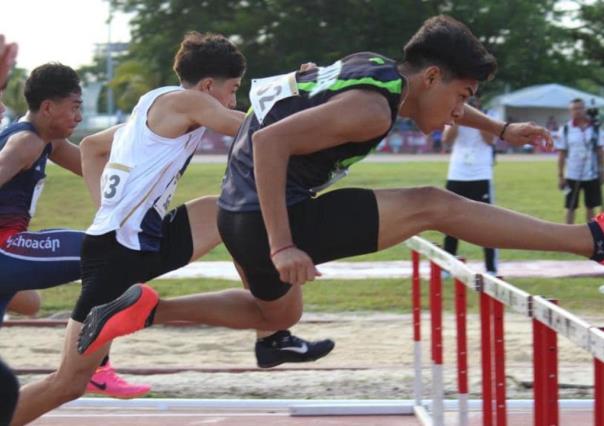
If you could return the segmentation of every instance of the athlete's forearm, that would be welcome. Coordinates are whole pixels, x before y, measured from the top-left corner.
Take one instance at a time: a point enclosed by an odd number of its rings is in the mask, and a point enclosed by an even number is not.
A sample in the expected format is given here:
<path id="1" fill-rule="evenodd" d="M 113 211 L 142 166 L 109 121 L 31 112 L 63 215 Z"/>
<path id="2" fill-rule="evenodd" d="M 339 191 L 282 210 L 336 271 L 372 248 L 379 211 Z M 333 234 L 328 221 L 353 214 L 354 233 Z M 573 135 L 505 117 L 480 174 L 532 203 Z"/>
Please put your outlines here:
<path id="1" fill-rule="evenodd" d="M 262 131 L 258 131 L 253 137 L 254 171 L 258 196 L 263 217 L 269 240 L 271 251 L 279 249 L 293 243 L 287 211 L 285 192 L 287 166 L 290 154 L 279 143 L 272 143 L 271 139 L 263 136 Z"/>
<path id="2" fill-rule="evenodd" d="M 189 91 L 185 91 L 181 94 L 186 108 L 185 113 L 192 124 L 206 127 L 211 129 L 216 132 L 230 136 L 236 136 L 239 128 L 245 118 L 245 114 L 240 111 L 229 109 L 224 106 L 211 96 L 203 93 L 186 93 Z"/>
<path id="3" fill-rule="evenodd" d="M 457 137 L 458 131 L 458 127 L 457 125 L 453 125 L 451 126 L 446 126 L 446 127 L 443 133 L 443 142 L 447 145 L 452 145 Z"/>
<path id="4" fill-rule="evenodd" d="M 231 114 L 228 121 L 228 131 L 224 134 L 235 137 L 237 134 L 239 129 L 245 118 L 245 114 L 240 111 L 232 110 L 228 112 Z"/>
<path id="5" fill-rule="evenodd" d="M 108 161 L 113 143 L 113 139 L 116 133 L 125 124 L 120 124 L 84 138 L 80 145 L 80 150 L 82 165 L 82 171 L 85 182 L 88 188 L 95 206 L 100 206 L 100 194 L 101 176 L 105 166 Z"/>
<path id="6" fill-rule="evenodd" d="M 464 108 L 464 114 L 461 119 L 457 120 L 457 124 L 475 128 L 488 133 L 499 136 L 505 124 L 504 122 L 491 118 L 472 106 L 466 104 Z"/>
<path id="7" fill-rule="evenodd" d="M 83 177 L 92 199 L 96 207 L 100 207 L 100 180 L 105 166 L 108 161 L 109 156 L 108 152 L 99 151 L 97 146 L 89 140 L 84 139 L 80 148 L 82 164 L 82 169 Z"/>

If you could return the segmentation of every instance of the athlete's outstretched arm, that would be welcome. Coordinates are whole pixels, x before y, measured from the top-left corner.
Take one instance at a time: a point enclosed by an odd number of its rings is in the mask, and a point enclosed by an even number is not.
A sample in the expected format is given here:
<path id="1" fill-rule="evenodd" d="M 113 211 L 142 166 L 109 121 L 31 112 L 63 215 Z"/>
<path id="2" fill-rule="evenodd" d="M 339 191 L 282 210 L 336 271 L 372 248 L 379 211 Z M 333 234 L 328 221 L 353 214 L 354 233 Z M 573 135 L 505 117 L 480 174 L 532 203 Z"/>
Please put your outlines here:
<path id="1" fill-rule="evenodd" d="M 458 134 L 458 128 L 457 124 L 453 124 L 455 125 L 449 125 L 444 128 L 442 139 L 444 144 L 448 146 L 452 146 L 454 144 Z"/>
<path id="2" fill-rule="evenodd" d="M 509 123 L 505 129 L 503 136 L 504 140 L 514 146 L 521 146 L 527 144 L 535 144 L 544 141 L 549 148 L 553 145 L 553 140 L 548 130 L 531 122 L 523 122 L 521 123 Z M 490 117 L 470 105 L 466 104 L 464 107 L 464 114 L 460 119 L 456 120 L 457 124 L 475 128 L 495 135 L 499 137 L 504 129 L 505 123 Z"/>
<path id="3" fill-rule="evenodd" d="M 124 125 L 121 124 L 92 135 L 85 137 L 80 144 L 81 161 L 83 176 L 93 201 L 96 207 L 100 206 L 100 181 L 103 170 L 108 160 L 115 132 Z"/>
<path id="4" fill-rule="evenodd" d="M 18 173 L 31 167 L 41 154 L 44 149 L 45 144 L 38 136 L 31 132 L 20 132 L 11 136 L 2 150 L 0 150 L 0 187 L 12 179 Z"/>
<path id="5" fill-rule="evenodd" d="M 191 122 L 199 126 L 207 127 L 219 133 L 230 136 L 235 136 L 245 117 L 244 113 L 240 111 L 229 109 L 224 106 L 209 94 L 193 91 L 185 91 L 181 93 L 188 101 L 182 105 L 186 108 L 185 113 Z"/>
<path id="6" fill-rule="evenodd" d="M 298 284 L 314 279 L 318 272 L 308 255 L 294 247 L 288 219 L 285 197 L 286 170 L 290 156 L 307 154 L 349 142 L 358 142 L 373 139 L 387 132 L 391 125 L 391 112 L 385 98 L 374 92 L 351 90 L 335 97 L 327 103 L 299 112 L 256 132 L 253 137 L 254 169 L 258 195 L 272 253 L 278 252 L 272 258 L 283 282 Z"/>
<path id="7" fill-rule="evenodd" d="M 82 177 L 82 167 L 79 147 L 66 139 L 62 140 L 57 140 L 52 142 L 53 147 L 50 159 L 62 167 Z"/>
<path id="8" fill-rule="evenodd" d="M 16 43 L 6 43 L 4 35 L 0 34 L 0 89 L 3 88 L 7 81 L 11 69 L 15 62 L 18 51 L 18 47 Z"/>

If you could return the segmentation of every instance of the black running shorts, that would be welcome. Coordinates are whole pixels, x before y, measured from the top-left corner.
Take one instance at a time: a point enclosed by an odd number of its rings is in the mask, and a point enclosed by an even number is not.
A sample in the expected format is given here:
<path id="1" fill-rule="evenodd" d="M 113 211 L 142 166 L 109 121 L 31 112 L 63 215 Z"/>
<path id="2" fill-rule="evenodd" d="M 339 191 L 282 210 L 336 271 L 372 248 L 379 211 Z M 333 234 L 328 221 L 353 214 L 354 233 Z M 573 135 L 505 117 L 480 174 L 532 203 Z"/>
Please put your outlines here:
<path id="1" fill-rule="evenodd" d="M 98 236 L 86 235 L 83 241 L 81 254 L 82 288 L 81 293 L 71 317 L 76 321 L 83 322 L 86 316 L 93 307 L 109 302 L 118 297 L 133 284 L 148 281 L 170 271 L 177 269 L 189 263 L 193 253 L 193 244 L 188 214 L 184 205 L 168 213 L 165 217 L 162 224 L 162 238 L 158 252 L 132 250 L 123 246 L 116 241 L 115 232 L 111 232 Z"/>
<path id="2" fill-rule="evenodd" d="M 600 206 L 602 202 L 601 185 L 599 179 L 597 179 L 586 181 L 579 181 L 568 179 L 566 179 L 566 184 L 569 189 L 565 197 L 565 208 L 568 209 L 574 210 L 578 208 L 579 201 L 581 190 L 584 194 L 584 204 L 586 208 L 592 208 Z"/>
<path id="3" fill-rule="evenodd" d="M 309 199 L 288 208 L 291 231 L 295 245 L 309 255 L 316 265 L 333 260 L 377 251 L 379 220 L 378 209 L 374 191 L 365 189 L 341 189 L 329 192 L 317 198 Z M 278 299 L 287 293 L 291 285 L 280 281 L 279 275 L 270 258 L 270 248 L 261 212 L 233 212 L 220 208 L 218 214 L 218 226 L 223 242 L 236 262 L 243 268 L 253 295 L 261 300 L 270 301 Z"/>
<path id="4" fill-rule="evenodd" d="M 448 180 L 446 184 L 446 189 L 452 192 L 472 200 L 485 203 L 491 203 L 491 181 L 489 180 L 461 181 L 455 180 Z"/>

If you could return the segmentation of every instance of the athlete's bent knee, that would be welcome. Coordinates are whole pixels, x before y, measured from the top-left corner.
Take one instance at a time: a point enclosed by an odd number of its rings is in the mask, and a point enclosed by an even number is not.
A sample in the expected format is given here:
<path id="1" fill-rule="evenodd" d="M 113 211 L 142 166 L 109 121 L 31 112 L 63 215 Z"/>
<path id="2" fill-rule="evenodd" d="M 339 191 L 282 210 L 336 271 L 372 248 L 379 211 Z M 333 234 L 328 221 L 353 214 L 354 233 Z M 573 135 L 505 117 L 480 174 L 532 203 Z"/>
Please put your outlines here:
<path id="1" fill-rule="evenodd" d="M 57 398 L 61 403 L 65 403 L 77 399 L 83 395 L 84 395 L 90 376 L 85 374 L 77 374 L 67 377 L 66 375 L 55 372 L 47 376 L 44 380 L 49 383 L 51 387 L 55 390 L 55 394 Z"/>
<path id="2" fill-rule="evenodd" d="M 264 312 L 264 316 L 268 324 L 268 329 L 280 330 L 289 328 L 296 324 L 300 319 L 302 315 L 302 309 L 292 308 L 280 310 L 277 312 Z"/>

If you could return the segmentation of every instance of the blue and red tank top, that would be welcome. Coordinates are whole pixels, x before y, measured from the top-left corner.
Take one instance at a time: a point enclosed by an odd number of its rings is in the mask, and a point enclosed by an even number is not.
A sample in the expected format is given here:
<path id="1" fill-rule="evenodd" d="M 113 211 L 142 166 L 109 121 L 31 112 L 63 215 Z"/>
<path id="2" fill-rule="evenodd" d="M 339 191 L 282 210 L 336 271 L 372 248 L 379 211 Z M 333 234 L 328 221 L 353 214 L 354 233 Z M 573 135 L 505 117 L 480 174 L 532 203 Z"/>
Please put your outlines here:
<path id="1" fill-rule="evenodd" d="M 15 233 L 25 231 L 35 212 L 37 201 L 43 189 L 46 164 L 53 146 L 49 143 L 38 158 L 29 169 L 19 172 L 9 181 L 0 188 L 0 243 Z M 28 122 L 19 122 L 10 125 L 0 133 L 0 151 L 4 148 L 8 140 L 12 135 L 24 131 L 29 131 L 37 133 L 33 125 Z"/>

